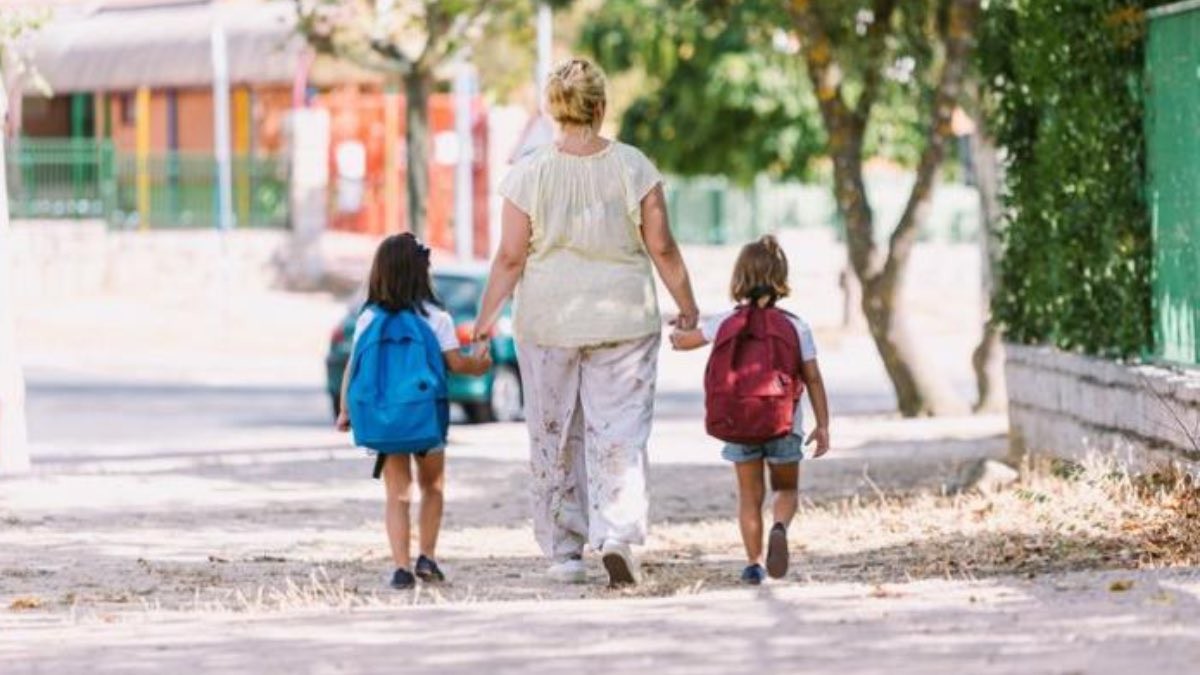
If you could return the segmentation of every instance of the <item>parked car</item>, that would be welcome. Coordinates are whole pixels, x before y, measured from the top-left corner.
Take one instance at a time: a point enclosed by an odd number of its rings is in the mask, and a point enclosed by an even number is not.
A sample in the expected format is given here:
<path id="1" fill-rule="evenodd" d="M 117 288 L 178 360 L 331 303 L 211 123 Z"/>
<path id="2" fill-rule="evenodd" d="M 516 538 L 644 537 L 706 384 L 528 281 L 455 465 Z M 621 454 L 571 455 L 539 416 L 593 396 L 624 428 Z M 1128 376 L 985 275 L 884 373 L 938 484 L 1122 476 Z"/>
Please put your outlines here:
<path id="1" fill-rule="evenodd" d="M 523 413 L 523 394 L 511 324 L 511 307 L 506 307 L 497 325 L 491 344 L 492 370 L 484 376 L 448 375 L 449 401 L 462 405 L 469 420 L 475 422 L 520 420 Z M 461 344 L 468 345 L 477 313 L 477 309 L 486 281 L 487 269 L 481 266 L 459 266 L 441 268 L 433 274 L 434 290 L 454 320 Z M 365 299 L 365 292 L 360 292 L 352 302 L 346 315 L 333 330 L 326 359 L 327 387 L 335 417 L 340 409 L 340 393 L 344 371 L 350 355 L 354 326 Z"/>

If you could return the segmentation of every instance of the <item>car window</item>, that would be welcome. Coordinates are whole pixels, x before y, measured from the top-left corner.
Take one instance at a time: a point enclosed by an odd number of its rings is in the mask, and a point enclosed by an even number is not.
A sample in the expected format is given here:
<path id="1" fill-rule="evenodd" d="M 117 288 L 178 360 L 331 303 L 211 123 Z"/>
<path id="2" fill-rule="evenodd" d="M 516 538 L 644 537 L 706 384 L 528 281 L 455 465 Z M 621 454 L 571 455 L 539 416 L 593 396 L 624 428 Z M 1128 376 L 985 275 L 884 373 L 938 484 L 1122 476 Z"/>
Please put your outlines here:
<path id="1" fill-rule="evenodd" d="M 435 292 L 449 313 L 456 316 L 475 314 L 482 290 L 482 283 L 478 280 L 462 277 L 434 275 Z"/>

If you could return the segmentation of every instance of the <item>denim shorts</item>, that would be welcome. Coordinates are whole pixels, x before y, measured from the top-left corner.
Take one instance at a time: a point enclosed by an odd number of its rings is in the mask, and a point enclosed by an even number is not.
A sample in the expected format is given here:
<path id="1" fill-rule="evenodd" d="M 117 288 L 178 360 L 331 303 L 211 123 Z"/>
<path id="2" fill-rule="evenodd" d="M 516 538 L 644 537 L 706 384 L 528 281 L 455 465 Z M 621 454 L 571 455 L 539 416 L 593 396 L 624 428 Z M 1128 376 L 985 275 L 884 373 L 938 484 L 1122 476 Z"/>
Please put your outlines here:
<path id="1" fill-rule="evenodd" d="M 725 445 L 722 451 L 722 458 L 735 463 L 763 459 L 772 464 L 783 464 L 801 461 L 804 457 L 804 440 L 802 436 L 792 433 L 787 436 L 770 441 L 765 444 L 753 446 L 730 443 Z"/>

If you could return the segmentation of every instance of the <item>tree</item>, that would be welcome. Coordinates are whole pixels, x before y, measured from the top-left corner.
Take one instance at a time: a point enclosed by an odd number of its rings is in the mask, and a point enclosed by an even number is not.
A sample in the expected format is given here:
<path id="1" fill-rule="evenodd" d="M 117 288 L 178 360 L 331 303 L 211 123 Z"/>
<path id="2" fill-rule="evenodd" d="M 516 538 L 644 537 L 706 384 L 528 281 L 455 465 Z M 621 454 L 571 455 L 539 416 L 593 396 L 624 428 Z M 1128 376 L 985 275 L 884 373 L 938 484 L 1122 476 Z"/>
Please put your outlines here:
<path id="1" fill-rule="evenodd" d="M 813 154 L 822 153 L 832 161 L 834 197 L 846 230 L 849 264 L 862 287 L 860 304 L 904 415 L 959 413 L 967 408 L 925 356 L 906 322 L 901 293 L 908 259 L 930 207 L 934 186 L 951 134 L 951 118 L 962 97 L 980 11 L 980 0 L 794 0 L 788 4 L 759 0 L 688 0 L 684 2 L 609 0 L 597 16 L 584 42 L 610 68 L 640 67 L 657 78 L 661 87 L 631 107 L 622 125 L 623 136 L 646 147 L 668 169 L 690 173 L 716 169 L 744 181 L 758 171 L 784 176 L 802 176 Z M 915 170 L 915 181 L 898 224 L 888 237 L 879 237 L 864 183 L 864 159 L 880 155 L 896 157 Z"/>
<path id="2" fill-rule="evenodd" d="M 8 82 L 23 80 L 19 75 L 33 73 L 17 48 L 18 41 L 43 23 L 46 16 L 42 14 L 15 11 L 0 14 L 0 474 L 28 471 L 29 463 L 25 409 L 25 385 L 20 359 L 16 347 L 10 267 L 11 233 L 9 218 L 5 153 L 5 121 L 8 111 Z"/>
<path id="3" fill-rule="evenodd" d="M 425 233 L 429 184 L 429 139 L 428 105 L 436 80 L 436 71 L 493 22 L 523 4 L 513 0 L 293 0 L 297 17 L 297 30 L 317 53 L 343 59 L 384 76 L 389 85 L 401 84 L 406 98 L 406 179 L 409 229 L 420 237 Z"/>
<path id="4" fill-rule="evenodd" d="M 815 98 L 804 84 L 803 66 L 785 46 L 776 49 L 776 30 L 772 24 L 780 14 L 767 3 L 744 3 L 734 11 L 723 11 L 717 4 L 698 2 L 670 3 L 635 0 L 609 0 L 590 19 L 581 32 L 580 43 L 611 74 L 640 68 L 649 81 L 621 117 L 619 137 L 646 150 L 662 168 L 678 175 L 722 175 L 744 186 L 761 174 L 794 179 L 807 176 L 812 158 L 821 152 L 823 141 Z"/>

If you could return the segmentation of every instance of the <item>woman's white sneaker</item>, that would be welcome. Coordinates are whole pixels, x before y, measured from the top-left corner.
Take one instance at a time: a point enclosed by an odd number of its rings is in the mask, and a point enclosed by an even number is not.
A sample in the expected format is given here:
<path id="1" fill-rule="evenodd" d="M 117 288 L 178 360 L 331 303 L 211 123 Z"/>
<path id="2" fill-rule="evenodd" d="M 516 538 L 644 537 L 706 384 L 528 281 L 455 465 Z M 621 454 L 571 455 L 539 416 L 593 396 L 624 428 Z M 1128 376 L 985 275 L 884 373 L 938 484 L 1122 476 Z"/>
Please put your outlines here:
<path id="1" fill-rule="evenodd" d="M 576 558 L 572 558 L 557 563 L 551 566 L 547 571 L 547 575 L 555 581 L 562 583 L 584 583 L 587 579 L 587 572 L 586 567 L 582 559 Z"/>
<path id="2" fill-rule="evenodd" d="M 640 580 L 640 574 L 637 562 L 629 546 L 625 544 L 616 542 L 606 542 L 601 549 L 603 563 L 609 575 L 610 586 L 617 587 L 637 584 Z"/>

